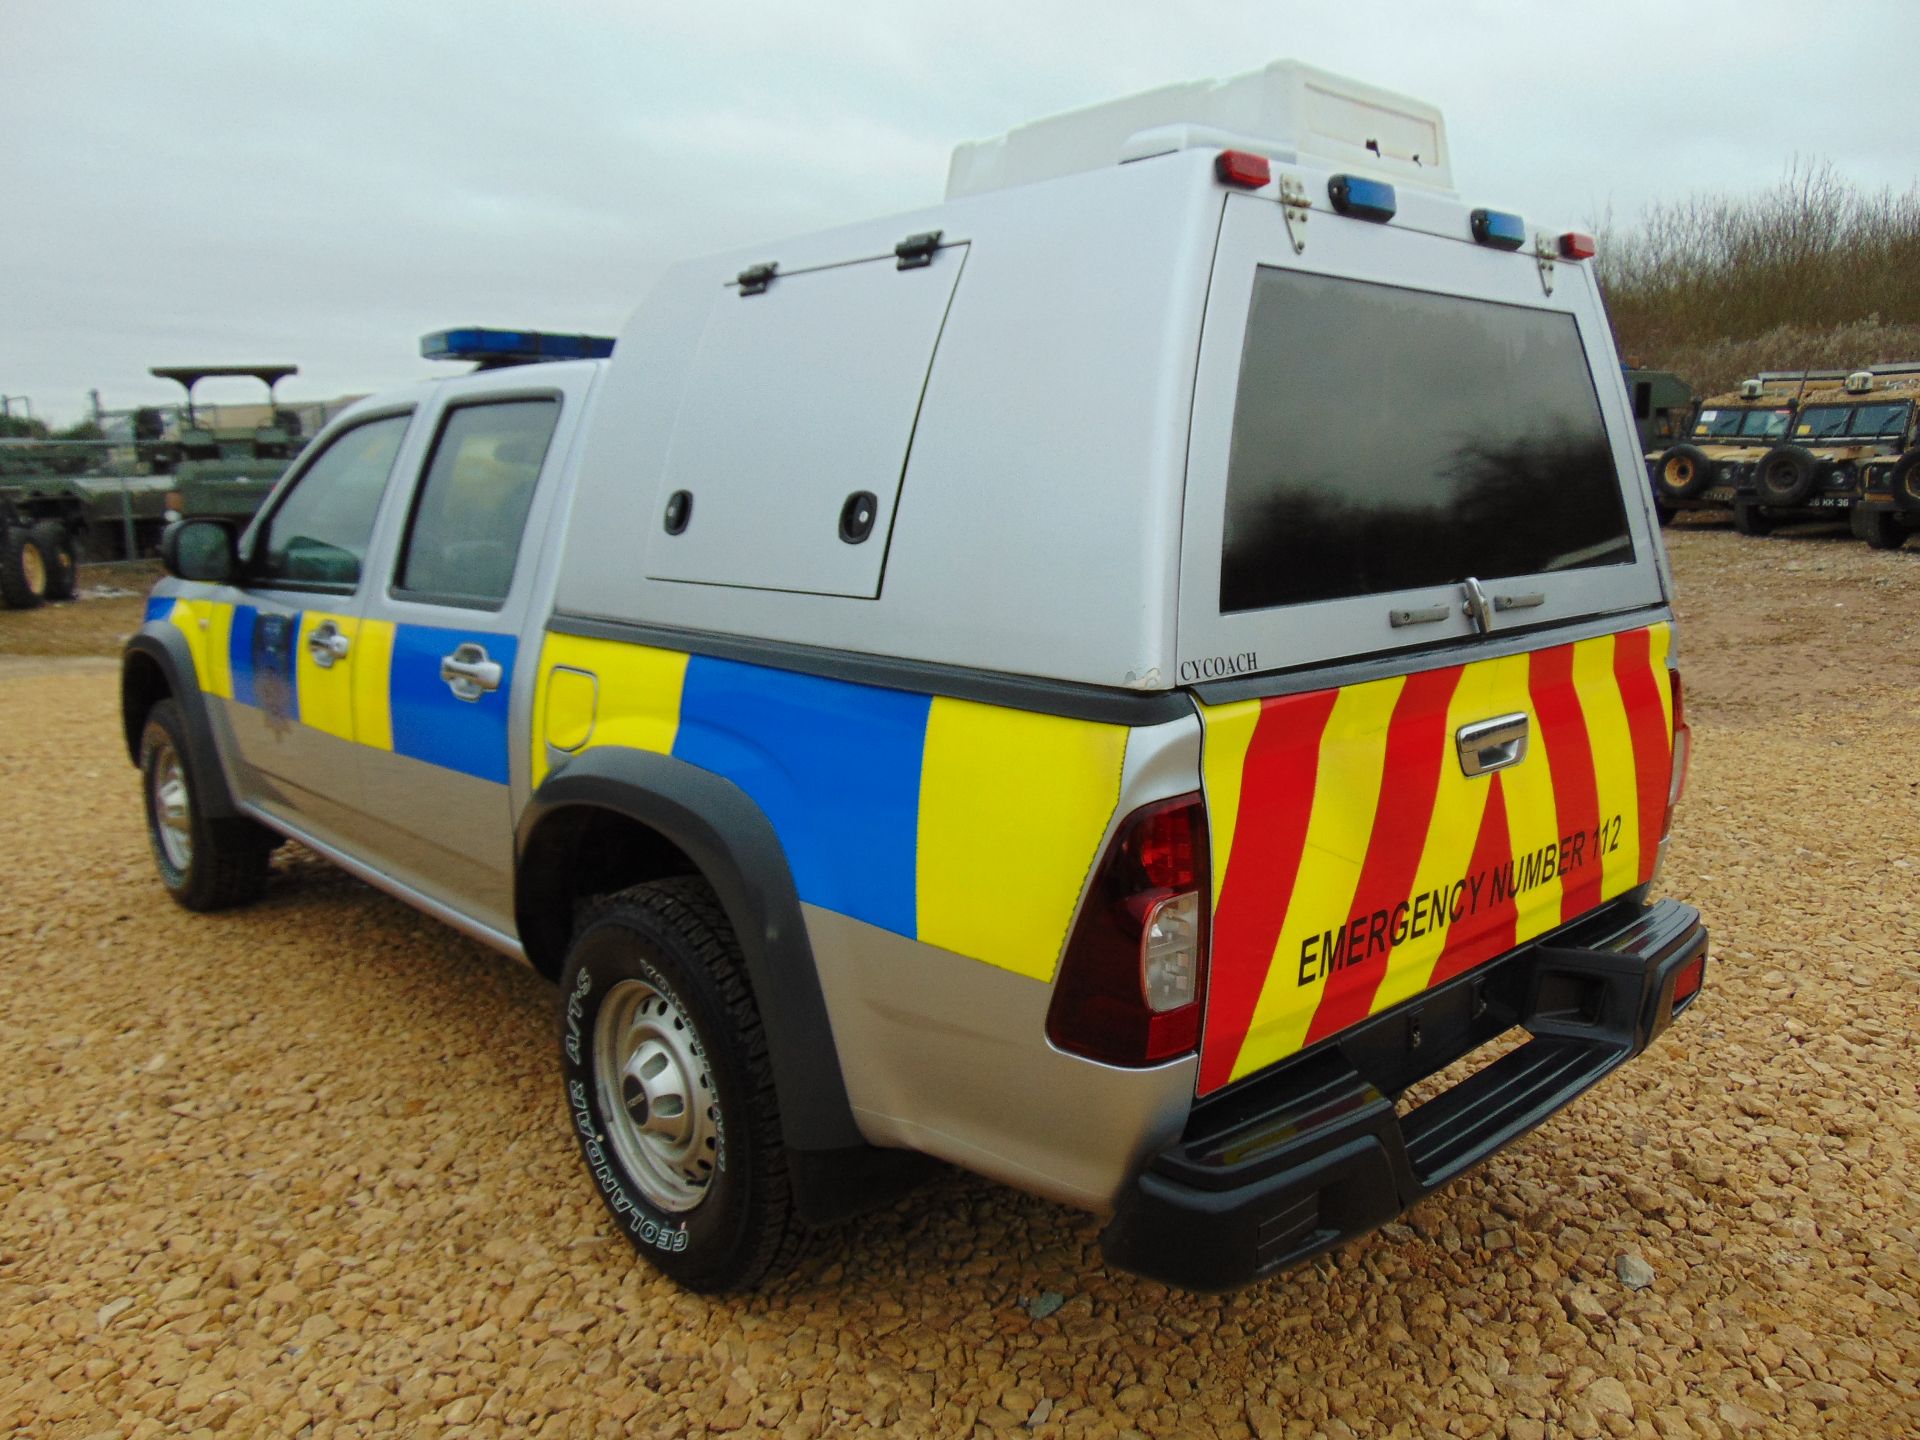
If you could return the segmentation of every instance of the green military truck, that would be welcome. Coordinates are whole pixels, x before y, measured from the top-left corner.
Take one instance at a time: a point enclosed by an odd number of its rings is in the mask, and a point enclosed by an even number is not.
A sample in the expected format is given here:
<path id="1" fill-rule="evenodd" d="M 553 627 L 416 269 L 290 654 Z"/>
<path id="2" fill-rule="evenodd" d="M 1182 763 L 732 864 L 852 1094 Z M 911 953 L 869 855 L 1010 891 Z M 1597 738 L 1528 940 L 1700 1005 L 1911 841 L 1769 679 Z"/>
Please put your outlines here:
<path id="1" fill-rule="evenodd" d="M 249 520 L 286 466 L 306 445 L 297 413 L 279 408 L 275 392 L 278 382 L 299 372 L 292 364 L 153 367 L 150 374 L 179 383 L 186 393 L 185 409 L 167 468 L 174 473 L 184 515 Z M 202 423 L 194 403 L 194 387 L 206 378 L 255 378 L 267 387 L 266 424 L 216 429 Z"/>
<path id="2" fill-rule="evenodd" d="M 1686 433 L 1698 398 L 1690 385 L 1672 371 L 1623 366 L 1623 376 L 1629 395 L 1643 453 L 1664 449 Z"/>

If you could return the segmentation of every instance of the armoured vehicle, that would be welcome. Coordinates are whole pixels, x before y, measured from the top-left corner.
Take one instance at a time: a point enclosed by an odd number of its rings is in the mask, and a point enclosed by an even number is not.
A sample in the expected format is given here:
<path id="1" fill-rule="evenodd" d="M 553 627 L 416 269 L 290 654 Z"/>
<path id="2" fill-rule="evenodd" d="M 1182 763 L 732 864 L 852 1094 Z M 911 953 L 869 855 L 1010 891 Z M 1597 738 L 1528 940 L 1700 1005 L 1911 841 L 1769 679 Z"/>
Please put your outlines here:
<path id="1" fill-rule="evenodd" d="M 1771 376 L 1744 380 L 1737 391 L 1707 397 L 1693 416 L 1688 439 L 1646 456 L 1656 508 L 1663 525 L 1679 510 L 1734 507 L 1738 485 L 1768 448 L 1788 435 L 1800 386 Z M 1742 525 L 1740 512 L 1735 510 L 1735 525 Z"/>
<path id="2" fill-rule="evenodd" d="M 1915 400 L 1920 397 L 1920 364 L 1902 362 L 1849 372 L 1811 372 L 1804 375 L 1791 435 L 1767 452 L 1736 484 L 1735 520 L 1744 533 L 1763 534 L 1785 519 L 1847 518 L 1860 536 L 1885 549 L 1901 544 L 1906 533 L 1892 472 L 1899 458 L 1913 448 L 1916 439 Z M 1886 480 L 1872 505 L 1864 505 L 1868 473 Z M 1870 472 L 1866 461 L 1883 461 Z"/>
<path id="3" fill-rule="evenodd" d="M 259 895 L 275 842 L 288 835 L 558 981 L 557 1079 L 589 1178 L 618 1230 L 661 1271 L 700 1291 L 747 1287 L 795 1253 L 803 1228 L 887 1198 L 932 1156 L 1098 1213 L 1112 1262 L 1188 1288 L 1239 1286 L 1375 1227 L 1518 1137 L 1637 1055 L 1702 993 L 1708 938 L 1695 909 L 1656 894 L 1688 746 L 1664 556 L 1587 238 L 1461 198 L 1436 108 L 1283 63 L 1232 81 L 1169 88 L 960 147 L 939 206 L 674 266 L 598 359 L 561 360 L 521 335 L 471 337 L 476 373 L 372 397 L 326 427 L 249 525 L 185 519 L 162 547 L 169 569 L 123 659 L 123 718 L 162 884 L 183 906 L 207 911 Z M 1525 1041 L 1413 1105 L 1408 1088 L 1516 1029 Z"/>

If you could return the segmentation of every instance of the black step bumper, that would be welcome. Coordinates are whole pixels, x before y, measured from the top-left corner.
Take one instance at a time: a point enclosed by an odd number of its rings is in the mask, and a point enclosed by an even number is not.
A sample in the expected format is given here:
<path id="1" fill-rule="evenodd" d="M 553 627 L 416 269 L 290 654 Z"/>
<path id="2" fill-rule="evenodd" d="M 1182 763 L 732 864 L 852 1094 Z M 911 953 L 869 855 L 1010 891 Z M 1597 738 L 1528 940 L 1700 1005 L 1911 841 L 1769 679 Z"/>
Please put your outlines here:
<path id="1" fill-rule="evenodd" d="M 1101 1236 L 1110 1263 L 1185 1290 L 1224 1291 L 1272 1274 L 1376 1228 L 1542 1121 L 1648 1045 L 1697 995 L 1707 956 L 1708 934 L 1693 908 L 1668 899 L 1650 907 L 1621 902 L 1365 1022 L 1197 1108 L 1180 1142 L 1148 1161 Z M 1531 1039 L 1402 1116 L 1390 1098 L 1516 1025 Z M 1674 989 L 1685 971 L 1691 990 L 1676 1003 Z"/>

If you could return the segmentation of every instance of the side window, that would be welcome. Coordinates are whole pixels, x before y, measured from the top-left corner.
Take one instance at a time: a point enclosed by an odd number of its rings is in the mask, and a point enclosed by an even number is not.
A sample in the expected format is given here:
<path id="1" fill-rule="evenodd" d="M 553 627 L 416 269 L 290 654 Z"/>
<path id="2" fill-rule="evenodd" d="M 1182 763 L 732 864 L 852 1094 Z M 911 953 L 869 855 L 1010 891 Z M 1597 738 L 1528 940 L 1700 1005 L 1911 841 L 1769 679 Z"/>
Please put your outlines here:
<path id="1" fill-rule="evenodd" d="M 559 402 L 551 398 L 466 405 L 451 410 L 444 418 L 419 487 L 396 579 L 396 589 L 420 599 L 497 606 L 509 592 L 531 500 L 559 414 Z"/>
<path id="2" fill-rule="evenodd" d="M 285 582 L 352 589 L 359 581 L 378 507 L 410 418 L 403 413 L 370 421 L 337 436 L 306 470 L 266 522 L 250 578 L 261 583 Z"/>

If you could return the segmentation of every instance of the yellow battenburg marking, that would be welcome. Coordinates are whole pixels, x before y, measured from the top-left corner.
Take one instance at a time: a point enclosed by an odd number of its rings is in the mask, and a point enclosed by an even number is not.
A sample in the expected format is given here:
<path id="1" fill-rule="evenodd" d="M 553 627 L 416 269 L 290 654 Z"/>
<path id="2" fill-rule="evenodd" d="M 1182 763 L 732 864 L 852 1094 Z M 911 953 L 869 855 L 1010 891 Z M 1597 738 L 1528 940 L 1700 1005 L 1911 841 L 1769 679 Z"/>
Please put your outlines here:
<path id="1" fill-rule="evenodd" d="M 197 681 L 203 694 L 232 698 L 232 686 L 229 650 L 233 607 L 226 602 L 184 598 L 177 599 L 169 618 L 183 635 L 193 663 Z"/>
<path id="2" fill-rule="evenodd" d="M 597 683 L 594 674 L 571 668 L 557 666 L 549 673 L 545 695 L 543 731 L 547 744 L 560 751 L 571 752 L 584 747 L 594 728 L 597 697 Z"/>
<path id="3" fill-rule="evenodd" d="M 1300 867 L 1289 906 L 1247 1035 L 1232 1069 L 1235 1080 L 1301 1048 L 1326 983 L 1324 974 L 1301 985 L 1299 959 L 1304 940 L 1347 922 L 1369 844 L 1382 782 L 1389 722 L 1406 679 L 1397 677 L 1342 688 L 1335 702 L 1321 742 L 1313 803 Z"/>
<path id="4" fill-rule="evenodd" d="M 1559 923 L 1564 884 L 1557 872 L 1558 844 L 1562 836 L 1544 730 L 1532 708 L 1529 685 L 1531 656 L 1522 654 L 1489 661 L 1496 713 L 1525 712 L 1529 717 L 1529 744 L 1526 756 L 1517 764 L 1499 771 L 1516 876 L 1531 871 L 1536 880 L 1516 898 L 1516 939 L 1525 942 Z M 1543 878 L 1527 858 L 1553 846 L 1555 855 Z"/>
<path id="5" fill-rule="evenodd" d="M 598 693 L 595 718 L 583 749 L 618 746 L 670 755 L 676 737 L 688 654 L 581 636 L 549 634 L 542 645 L 540 679 L 535 691 L 531 768 L 533 783 L 538 786 L 551 769 L 546 741 L 549 677 L 560 665 L 593 677 Z"/>
<path id="6" fill-rule="evenodd" d="M 1458 761 L 1455 737 L 1463 726 L 1499 713 L 1491 667 L 1483 661 L 1465 668 L 1448 706 L 1435 802 L 1410 895 L 1419 896 L 1454 884 L 1467 874 L 1491 789 L 1490 776 L 1466 777 Z M 1389 957 L 1389 967 L 1374 997 L 1372 1011 L 1376 1014 L 1426 989 L 1452 930 L 1449 926 L 1436 928 L 1396 946 Z"/>
<path id="7" fill-rule="evenodd" d="M 355 643 L 359 626 L 358 617 L 314 611 L 301 612 L 295 655 L 298 716 L 300 723 L 349 741 L 354 740 L 354 708 L 353 679 L 358 661 Z M 308 643 L 315 630 L 330 620 L 349 641 L 348 655 L 324 668 L 317 663 Z"/>
<path id="8" fill-rule="evenodd" d="M 351 655 L 355 737 L 359 743 L 387 751 L 393 750 L 390 686 L 392 658 L 397 628 L 395 622 L 363 618 Z"/>
<path id="9" fill-rule="evenodd" d="M 1231 844 L 1236 832 L 1246 756 L 1261 714 L 1261 701 L 1254 699 L 1204 709 L 1202 769 L 1210 838 L 1213 901 L 1216 905 L 1223 891 Z"/>
<path id="10" fill-rule="evenodd" d="M 1076 906 L 1118 802 L 1128 731 L 1120 727 L 937 697 L 931 701 L 922 760 L 917 831 L 916 926 L 919 940 L 1040 981 L 1051 981 Z"/>
<path id="11" fill-rule="evenodd" d="M 1599 822 L 1610 845 L 1602 854 L 1602 896 L 1609 899 L 1639 883 L 1638 810 L 1635 757 L 1624 702 L 1614 671 L 1616 641 L 1612 635 L 1576 643 L 1572 675 L 1594 759 Z"/>

